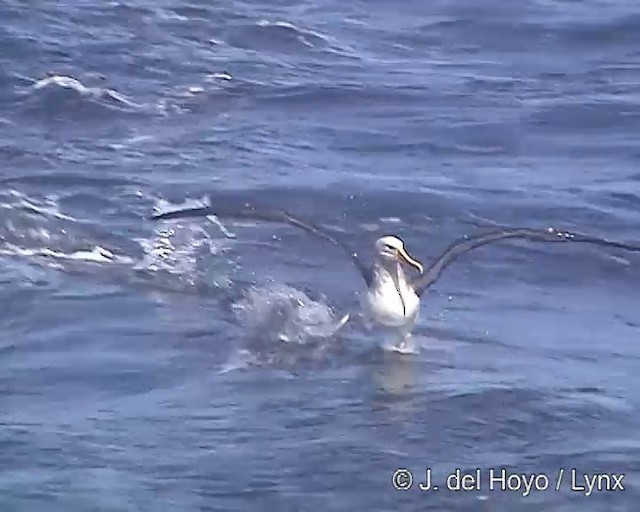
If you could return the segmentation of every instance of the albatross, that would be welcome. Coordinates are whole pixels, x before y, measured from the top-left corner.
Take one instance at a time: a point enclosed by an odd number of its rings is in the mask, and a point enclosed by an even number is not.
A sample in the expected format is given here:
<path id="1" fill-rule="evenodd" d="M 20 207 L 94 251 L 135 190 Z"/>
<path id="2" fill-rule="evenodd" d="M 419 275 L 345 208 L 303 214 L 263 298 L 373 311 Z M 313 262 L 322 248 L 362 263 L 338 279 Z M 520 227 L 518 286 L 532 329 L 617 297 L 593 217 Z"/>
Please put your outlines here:
<path id="1" fill-rule="evenodd" d="M 257 220 L 288 224 L 322 238 L 346 252 L 361 275 L 366 286 L 363 302 L 368 319 L 381 326 L 394 330 L 398 337 L 393 349 L 401 352 L 410 351 L 407 344 L 419 315 L 421 297 L 440 277 L 445 269 L 460 256 L 474 249 L 503 240 L 517 238 L 547 242 L 568 242 L 585 243 L 639 252 L 640 247 L 554 228 L 537 229 L 522 227 L 504 227 L 455 240 L 427 267 L 408 253 L 400 237 L 392 235 L 383 236 L 375 241 L 373 262 L 369 264 L 352 248 L 309 220 L 280 209 L 261 209 L 251 203 L 245 203 L 240 208 L 220 206 L 216 207 L 209 206 L 176 210 L 152 215 L 151 220 L 167 220 L 191 217 L 231 218 L 241 220 Z M 408 276 L 402 266 L 412 267 L 418 275 Z M 350 315 L 345 315 L 341 321 L 340 326 L 348 320 Z"/>

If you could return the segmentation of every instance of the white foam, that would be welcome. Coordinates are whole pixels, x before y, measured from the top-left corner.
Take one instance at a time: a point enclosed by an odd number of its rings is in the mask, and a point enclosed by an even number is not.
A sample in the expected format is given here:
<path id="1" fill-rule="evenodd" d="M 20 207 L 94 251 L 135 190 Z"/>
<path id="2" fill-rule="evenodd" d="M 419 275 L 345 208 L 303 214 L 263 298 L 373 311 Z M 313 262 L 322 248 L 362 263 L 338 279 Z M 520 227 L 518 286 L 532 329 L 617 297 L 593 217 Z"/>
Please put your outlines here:
<path id="1" fill-rule="evenodd" d="M 314 44 L 306 37 L 311 37 L 323 42 L 325 45 L 330 46 L 336 43 L 330 37 L 317 31 L 312 30 L 308 28 L 302 28 L 290 22 L 282 20 L 275 21 L 271 21 L 264 19 L 260 19 L 256 24 L 261 27 L 277 27 L 286 29 L 295 32 L 298 40 L 302 42 L 306 46 L 313 48 Z"/>
<path id="2" fill-rule="evenodd" d="M 12 200 L 0 202 L 0 208 L 11 210 L 23 209 L 28 210 L 46 217 L 52 217 L 63 220 L 67 220 L 75 222 L 79 220 L 60 211 L 60 207 L 56 198 L 52 196 L 48 196 L 43 199 L 33 198 L 16 190 L 12 189 L 8 191 Z"/>
<path id="3" fill-rule="evenodd" d="M 98 263 L 115 263 L 130 264 L 135 261 L 128 256 L 116 255 L 112 252 L 100 246 L 96 246 L 90 250 L 81 250 L 70 252 L 64 252 L 46 247 L 34 248 L 27 248 L 21 247 L 11 244 L 7 244 L 0 249 L 0 255 L 4 255 L 30 257 L 47 257 L 57 259 L 83 261 Z"/>
<path id="4" fill-rule="evenodd" d="M 161 20 L 187 21 L 189 21 L 189 18 L 185 16 L 179 14 L 174 11 L 162 8 L 156 8 L 152 10 L 156 16 Z"/>
<path id="5" fill-rule="evenodd" d="M 232 232 L 229 231 L 219 219 L 216 215 L 210 215 L 206 217 L 209 221 L 216 225 L 226 237 L 231 238 L 236 238 L 236 235 Z"/>
<path id="6" fill-rule="evenodd" d="M 383 345 L 384 350 L 391 351 L 389 352 L 394 352 L 405 355 L 415 355 L 419 354 L 419 345 L 415 343 L 407 343 L 403 345 L 395 343 L 390 343 Z"/>
<path id="7" fill-rule="evenodd" d="M 46 78 L 38 80 L 33 84 L 33 90 L 42 90 L 48 88 L 59 88 L 72 90 L 83 96 L 99 99 L 105 99 L 112 100 L 120 104 L 132 107 L 137 107 L 141 106 L 130 101 L 123 95 L 112 89 L 96 87 L 88 87 L 78 80 L 70 76 L 60 75 L 53 75 Z"/>
<path id="8" fill-rule="evenodd" d="M 80 93 L 84 93 L 88 90 L 81 82 L 74 78 L 67 76 L 54 75 L 40 80 L 33 85 L 33 89 L 41 89 L 52 85 L 56 85 L 63 88 L 73 89 Z"/>
<path id="9" fill-rule="evenodd" d="M 207 78 L 210 79 L 226 80 L 228 81 L 233 79 L 232 75 L 228 73 L 224 72 L 220 73 L 214 73 L 207 75 Z"/>
<path id="10" fill-rule="evenodd" d="M 315 37 L 324 41 L 328 43 L 328 37 L 321 33 L 307 28 L 302 28 L 288 21 L 280 20 L 272 22 L 266 19 L 262 19 L 257 22 L 257 26 L 265 27 L 274 26 L 288 29 L 296 32 L 300 34 L 306 34 Z"/>

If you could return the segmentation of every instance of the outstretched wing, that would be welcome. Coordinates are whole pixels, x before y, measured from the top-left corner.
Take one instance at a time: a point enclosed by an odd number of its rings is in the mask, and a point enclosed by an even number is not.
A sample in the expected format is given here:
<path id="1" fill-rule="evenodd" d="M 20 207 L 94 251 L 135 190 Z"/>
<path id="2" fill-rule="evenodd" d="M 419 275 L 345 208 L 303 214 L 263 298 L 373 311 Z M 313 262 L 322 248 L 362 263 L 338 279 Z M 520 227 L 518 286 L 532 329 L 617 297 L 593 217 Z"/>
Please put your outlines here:
<path id="1" fill-rule="evenodd" d="M 413 286 L 417 294 L 420 295 L 439 279 L 444 269 L 459 256 L 476 248 L 505 239 L 514 238 L 521 238 L 549 242 L 572 242 L 587 243 L 618 248 L 636 252 L 640 252 L 640 246 L 635 246 L 619 242 L 608 241 L 600 238 L 559 230 L 554 228 L 542 229 L 518 228 L 504 228 L 502 229 L 488 232 L 475 236 L 457 240 L 450 245 L 436 260 L 425 273 L 413 281 Z"/>
<path id="2" fill-rule="evenodd" d="M 203 207 L 179 210 L 152 215 L 151 219 L 155 220 L 172 219 L 190 217 L 198 217 L 215 216 L 221 218 L 225 217 L 238 219 L 261 220 L 271 222 L 285 223 L 295 226 L 324 239 L 343 250 L 349 255 L 368 286 L 371 282 L 372 278 L 371 268 L 362 261 L 357 253 L 346 244 L 336 239 L 319 227 L 308 220 L 292 215 L 284 210 L 272 209 L 259 209 L 253 204 L 245 203 L 242 208 L 216 207 Z"/>

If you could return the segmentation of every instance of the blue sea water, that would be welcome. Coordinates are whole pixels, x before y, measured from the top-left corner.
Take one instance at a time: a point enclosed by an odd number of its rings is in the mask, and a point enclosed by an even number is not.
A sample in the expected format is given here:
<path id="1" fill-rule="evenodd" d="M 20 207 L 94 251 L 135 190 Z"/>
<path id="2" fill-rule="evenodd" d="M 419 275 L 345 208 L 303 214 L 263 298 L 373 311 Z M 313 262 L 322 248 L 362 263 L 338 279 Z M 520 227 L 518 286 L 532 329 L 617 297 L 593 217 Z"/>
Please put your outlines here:
<path id="1" fill-rule="evenodd" d="M 383 350 L 381 340 L 355 321 L 333 334 L 334 322 L 357 306 L 363 283 L 348 260 L 333 247 L 288 226 L 195 219 L 157 223 L 147 219 L 155 211 L 193 205 L 254 201 L 309 216 L 368 255 L 375 237 L 392 232 L 403 238 L 410 253 L 428 263 L 452 240 L 490 225 L 556 226 L 617 240 L 640 244 L 640 6 L 631 0 L 415 1 L 271 1 L 140 0 L 124 2 L 4 0 L 0 5 L 0 506 L 3 511 L 499 511 L 637 511 L 640 490 L 640 255 L 586 246 L 508 242 L 479 249 L 453 264 L 425 299 L 414 334 L 420 352 L 406 356 Z M 547 476 L 548 490 L 490 490 L 490 470 Z M 624 474 L 624 490 L 588 493 L 571 487 L 571 469 L 578 475 Z M 444 479 L 455 470 L 481 475 L 480 489 L 448 491 Z M 394 490 L 391 477 L 399 467 L 415 472 L 411 490 Z M 428 467 L 439 491 L 418 490 Z"/>

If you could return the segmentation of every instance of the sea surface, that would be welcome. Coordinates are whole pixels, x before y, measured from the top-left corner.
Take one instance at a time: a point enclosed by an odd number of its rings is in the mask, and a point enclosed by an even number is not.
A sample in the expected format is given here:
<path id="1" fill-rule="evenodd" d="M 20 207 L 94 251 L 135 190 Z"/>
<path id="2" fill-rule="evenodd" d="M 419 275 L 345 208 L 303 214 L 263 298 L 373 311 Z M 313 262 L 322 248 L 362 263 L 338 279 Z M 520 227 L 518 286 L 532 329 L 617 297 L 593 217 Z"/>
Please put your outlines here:
<path id="1" fill-rule="evenodd" d="M 356 314 L 364 283 L 347 257 L 333 246 L 291 226 L 216 218 L 153 222 L 150 214 L 186 206 L 256 203 L 309 217 L 370 258 L 375 238 L 389 233 L 403 237 L 408 252 L 428 265 L 453 240 L 496 225 L 561 228 L 640 245 L 640 3 L 630 0 L 241 1 L 171 0 L 96 1 L 4 0 L 0 4 L 0 504 L 1 512 L 328 511 L 637 512 L 640 497 L 640 254 L 586 245 L 512 241 L 483 247 L 456 260 L 424 298 L 415 332 L 416 354 L 400 354 L 384 349 L 385 341 Z M 584 477 L 621 474 L 623 490 L 579 490 Z M 410 490 L 395 490 L 392 477 L 399 467 L 414 472 Z M 470 475 L 463 490 L 449 490 L 445 480 L 457 470 Z M 516 476 L 501 490 L 500 470 L 537 482 L 530 493 Z M 429 468 L 438 490 L 419 490 Z M 337 333 L 334 325 L 348 311 L 355 316 Z M 396 473 L 396 486 L 406 485 L 408 475 Z M 609 476 L 598 480 L 605 488 L 617 481 Z"/>

